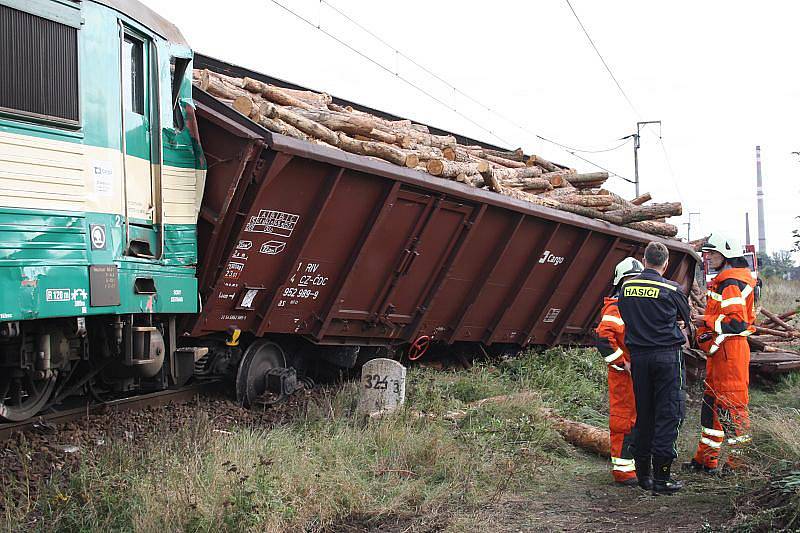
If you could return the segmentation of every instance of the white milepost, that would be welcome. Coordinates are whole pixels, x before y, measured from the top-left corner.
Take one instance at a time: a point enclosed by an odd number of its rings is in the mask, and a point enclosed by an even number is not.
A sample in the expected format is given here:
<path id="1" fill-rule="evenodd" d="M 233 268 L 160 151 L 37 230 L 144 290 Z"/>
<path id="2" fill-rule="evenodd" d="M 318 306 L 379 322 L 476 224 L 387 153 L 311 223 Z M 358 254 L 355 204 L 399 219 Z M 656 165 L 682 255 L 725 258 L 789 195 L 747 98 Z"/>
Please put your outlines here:
<path id="1" fill-rule="evenodd" d="M 368 416 L 380 412 L 391 412 L 404 403 L 405 397 L 405 390 L 406 368 L 398 362 L 390 359 L 380 358 L 368 361 L 362 368 L 361 389 L 358 410 L 361 415 Z"/>

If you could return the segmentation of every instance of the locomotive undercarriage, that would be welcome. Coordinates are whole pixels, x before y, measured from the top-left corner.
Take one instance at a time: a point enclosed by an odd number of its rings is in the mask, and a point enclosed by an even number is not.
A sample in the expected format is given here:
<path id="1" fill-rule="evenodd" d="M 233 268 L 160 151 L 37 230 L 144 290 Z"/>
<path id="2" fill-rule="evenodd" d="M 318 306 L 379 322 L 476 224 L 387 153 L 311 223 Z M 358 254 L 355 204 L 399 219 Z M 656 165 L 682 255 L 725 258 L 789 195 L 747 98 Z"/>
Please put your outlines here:
<path id="1" fill-rule="evenodd" d="M 177 348 L 174 317 L 154 315 L 121 315 L 117 316 L 67 318 L 3 323 L 0 328 L 0 420 L 22 421 L 50 408 L 56 408 L 77 397 L 91 397 L 96 401 L 133 391 L 151 392 L 185 384 L 193 374 L 195 360 L 205 352 L 196 348 Z"/>

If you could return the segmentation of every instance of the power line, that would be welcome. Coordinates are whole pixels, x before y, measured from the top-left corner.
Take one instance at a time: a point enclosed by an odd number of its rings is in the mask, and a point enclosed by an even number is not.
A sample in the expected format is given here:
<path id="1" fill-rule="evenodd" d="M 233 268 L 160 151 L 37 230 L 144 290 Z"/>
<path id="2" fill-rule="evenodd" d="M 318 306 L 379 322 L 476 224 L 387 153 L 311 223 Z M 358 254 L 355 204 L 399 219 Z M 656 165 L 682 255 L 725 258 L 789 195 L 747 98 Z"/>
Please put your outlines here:
<path id="1" fill-rule="evenodd" d="M 625 99 L 638 118 L 639 113 L 638 111 L 624 90 L 604 58 L 595 44 L 581 20 L 569 0 L 565 0 L 571 11 L 600 60 L 622 95 Z"/>
<path id="2" fill-rule="evenodd" d="M 626 137 L 622 140 L 623 142 L 614 146 L 610 148 L 593 150 L 580 149 L 568 146 L 561 143 L 556 142 L 538 135 L 537 136 L 538 138 L 562 148 L 566 151 L 574 152 L 587 153 L 604 153 L 614 151 L 623 147 L 630 141 L 630 137 Z"/>
<path id="3" fill-rule="evenodd" d="M 609 172 L 609 175 L 634 183 L 630 179 L 608 170 L 584 157 L 580 156 L 575 152 L 597 153 L 615 150 L 626 144 L 619 145 L 607 150 L 599 150 L 595 151 L 574 149 L 541 136 L 523 125 L 507 117 L 463 91 L 434 72 L 404 53 L 395 48 L 389 43 L 326 0 L 320 0 L 320 4 L 323 3 L 360 29 L 394 52 L 396 56 L 402 57 L 429 75 L 484 109 L 514 126 L 524 132 L 551 144 L 599 169 Z M 444 107 L 452 111 L 480 129 L 510 146 L 514 144 L 496 134 L 459 111 L 428 91 L 420 87 L 338 37 L 289 8 L 276 0 L 269 0 L 273 3 L 310 26 L 320 31 L 343 46 L 427 96 Z"/>
<path id="4" fill-rule="evenodd" d="M 405 78 L 371 57 L 311 21 L 282 4 L 276 0 L 269 0 L 273 3 L 313 28 L 317 29 L 327 36 L 373 64 L 381 69 L 394 76 L 413 88 L 427 96 L 441 105 L 447 108 L 483 131 L 489 134 L 509 146 L 514 144 L 507 140 L 475 121 L 465 114 L 458 111 L 455 107 L 451 106 L 439 98 Z"/>

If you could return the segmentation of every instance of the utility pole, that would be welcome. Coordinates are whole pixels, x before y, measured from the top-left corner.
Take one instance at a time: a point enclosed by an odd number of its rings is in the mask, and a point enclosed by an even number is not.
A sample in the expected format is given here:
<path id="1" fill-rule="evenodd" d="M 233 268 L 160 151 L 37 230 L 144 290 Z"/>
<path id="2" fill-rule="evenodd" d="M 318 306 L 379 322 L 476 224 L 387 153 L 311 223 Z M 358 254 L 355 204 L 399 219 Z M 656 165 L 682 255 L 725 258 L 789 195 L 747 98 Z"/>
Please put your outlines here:
<path id="1" fill-rule="evenodd" d="M 633 144 L 634 152 L 635 178 L 634 177 L 635 189 L 635 195 L 638 197 L 640 193 L 639 166 L 638 159 L 638 150 L 640 147 L 640 134 L 642 126 L 650 124 L 657 124 L 661 125 L 661 120 L 655 121 L 642 121 L 636 123 L 637 130 L 636 133 L 623 137 L 620 141 L 629 138 L 633 138 L 634 142 Z"/>
<path id="2" fill-rule="evenodd" d="M 687 228 L 687 242 L 691 241 L 690 233 L 691 223 L 691 216 L 694 215 L 700 216 L 700 212 L 695 211 L 697 212 L 689 212 L 688 215 L 688 221 L 683 223 Z"/>

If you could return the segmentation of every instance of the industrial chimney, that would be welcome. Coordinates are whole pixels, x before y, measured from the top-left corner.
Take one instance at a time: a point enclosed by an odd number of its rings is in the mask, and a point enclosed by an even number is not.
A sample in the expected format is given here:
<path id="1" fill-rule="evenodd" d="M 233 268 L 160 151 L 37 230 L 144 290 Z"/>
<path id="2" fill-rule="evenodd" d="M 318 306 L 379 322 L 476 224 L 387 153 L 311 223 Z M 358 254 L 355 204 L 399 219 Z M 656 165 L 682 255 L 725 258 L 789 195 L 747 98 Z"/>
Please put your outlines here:
<path id="1" fill-rule="evenodd" d="M 762 178 L 760 146 L 756 146 L 757 181 L 757 198 L 758 220 L 758 230 L 759 252 L 766 254 L 767 253 L 766 246 L 765 225 L 764 198 Z"/>

